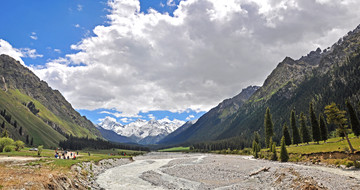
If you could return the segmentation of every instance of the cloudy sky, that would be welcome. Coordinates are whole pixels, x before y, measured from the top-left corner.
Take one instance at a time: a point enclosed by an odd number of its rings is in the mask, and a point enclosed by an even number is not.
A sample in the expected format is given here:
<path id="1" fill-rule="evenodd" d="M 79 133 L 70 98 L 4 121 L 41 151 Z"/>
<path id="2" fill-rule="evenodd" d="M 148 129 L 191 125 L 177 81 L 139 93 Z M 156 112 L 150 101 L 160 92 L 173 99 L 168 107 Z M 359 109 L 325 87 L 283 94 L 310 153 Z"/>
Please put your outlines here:
<path id="1" fill-rule="evenodd" d="M 234 96 L 249 85 L 260 85 L 281 60 L 286 56 L 297 59 L 318 47 L 325 49 L 360 24 L 360 1 L 356 0 L 220 0 L 130 0 L 90 1 L 82 0 L 50 1 L 38 1 L 15 0 L 2 3 L 0 14 L 0 53 L 8 54 L 21 61 L 33 70 L 37 75 L 63 94 L 76 109 L 96 123 L 102 118 L 110 116 L 125 124 L 139 117 L 144 119 L 169 117 L 170 119 L 191 120 L 199 117 L 224 99 Z"/>

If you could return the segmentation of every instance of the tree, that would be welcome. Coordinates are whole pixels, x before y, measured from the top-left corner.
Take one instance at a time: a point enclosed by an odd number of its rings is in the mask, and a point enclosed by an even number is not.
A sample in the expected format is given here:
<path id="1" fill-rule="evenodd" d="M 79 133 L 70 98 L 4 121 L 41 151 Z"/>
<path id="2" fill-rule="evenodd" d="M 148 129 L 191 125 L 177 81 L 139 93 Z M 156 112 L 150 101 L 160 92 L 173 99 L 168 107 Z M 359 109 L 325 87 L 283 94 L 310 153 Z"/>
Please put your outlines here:
<path id="1" fill-rule="evenodd" d="M 270 140 L 274 134 L 273 124 L 270 112 L 270 110 L 268 107 L 266 110 L 264 122 L 265 132 L 265 140 L 266 148 L 269 148 L 271 146 L 270 141 Z"/>
<path id="2" fill-rule="evenodd" d="M 19 133 L 22 137 L 22 127 L 20 127 L 19 132 Z"/>
<path id="3" fill-rule="evenodd" d="M 260 144 L 260 136 L 258 132 L 256 130 L 254 133 L 254 139 L 257 144 Z"/>
<path id="4" fill-rule="evenodd" d="M 2 137 L 4 138 L 0 138 L 0 152 L 3 152 L 3 149 L 7 146 L 12 145 L 14 143 L 13 139 L 6 137 Z"/>
<path id="5" fill-rule="evenodd" d="M 280 157 L 281 162 L 287 162 L 289 158 L 289 156 L 286 148 L 285 141 L 285 137 L 283 136 L 281 140 L 281 144 Z"/>
<path id="6" fill-rule="evenodd" d="M 299 145 L 297 144 L 301 143 L 301 139 L 298 128 L 296 125 L 295 112 L 293 109 L 291 112 L 290 120 L 290 124 L 292 129 L 292 138 L 293 144 Z"/>
<path id="7" fill-rule="evenodd" d="M 20 141 L 21 140 L 17 140 L 17 142 L 16 140 L 14 144 L 15 146 L 15 151 L 20 151 L 23 147 L 24 149 L 24 142 Z"/>
<path id="8" fill-rule="evenodd" d="M 252 149 L 253 151 L 254 158 L 258 158 L 258 153 L 260 150 L 261 149 L 258 143 L 257 144 L 254 138 Z"/>
<path id="9" fill-rule="evenodd" d="M 31 147 L 33 144 L 33 138 L 32 136 L 30 143 Z"/>
<path id="10" fill-rule="evenodd" d="M 40 156 L 43 150 L 43 145 L 39 145 L 41 146 L 38 146 L 38 152 L 37 150 L 38 156 Z"/>
<path id="11" fill-rule="evenodd" d="M 355 136 L 359 137 L 360 135 L 360 123 L 355 111 L 353 107 L 349 101 L 347 99 L 346 104 L 350 118 L 350 120 L 351 128 L 353 132 L 355 135 Z"/>
<path id="12" fill-rule="evenodd" d="M 355 150 L 352 146 L 347 134 L 347 120 L 345 116 L 346 111 L 340 110 L 334 102 L 325 107 L 325 113 L 327 117 L 327 123 L 330 124 L 334 124 L 338 126 L 338 130 L 343 133 L 349 145 L 352 154 Z"/>
<path id="13" fill-rule="evenodd" d="M 29 144 L 29 135 L 26 135 L 26 144 Z"/>
<path id="14" fill-rule="evenodd" d="M 15 120 L 13 125 L 15 129 L 16 127 L 17 129 L 17 121 Z"/>
<path id="15" fill-rule="evenodd" d="M 317 142 L 318 143 L 322 140 L 321 137 L 321 135 L 318 121 L 313 108 L 313 104 L 311 101 L 309 110 L 310 118 L 310 119 L 312 131 L 313 140 Z"/>
<path id="16" fill-rule="evenodd" d="M 311 140 L 309 133 L 309 131 L 306 125 L 306 117 L 302 112 L 300 115 L 300 131 L 302 139 L 303 144 L 304 143 L 307 143 L 308 144 Z"/>
<path id="17" fill-rule="evenodd" d="M 320 129 L 321 133 L 321 137 L 324 142 L 326 142 L 326 141 L 328 138 L 328 131 L 325 121 L 324 117 L 321 113 L 319 116 Z"/>
<path id="18" fill-rule="evenodd" d="M 291 143 L 291 139 L 289 131 L 287 126 L 285 122 L 285 124 L 283 126 L 282 132 L 285 139 L 285 143 L 286 145 L 290 145 Z"/>
<path id="19" fill-rule="evenodd" d="M 5 121 L 3 121 L 1 127 L 1 128 L 5 128 Z"/>
<path id="20" fill-rule="evenodd" d="M 9 136 L 8 131 L 5 129 L 1 135 L 2 138 L 8 138 Z"/>
<path id="21" fill-rule="evenodd" d="M 276 150 L 276 143 L 273 143 L 272 148 L 272 155 L 271 160 L 276 161 L 278 160 L 278 158 Z"/>

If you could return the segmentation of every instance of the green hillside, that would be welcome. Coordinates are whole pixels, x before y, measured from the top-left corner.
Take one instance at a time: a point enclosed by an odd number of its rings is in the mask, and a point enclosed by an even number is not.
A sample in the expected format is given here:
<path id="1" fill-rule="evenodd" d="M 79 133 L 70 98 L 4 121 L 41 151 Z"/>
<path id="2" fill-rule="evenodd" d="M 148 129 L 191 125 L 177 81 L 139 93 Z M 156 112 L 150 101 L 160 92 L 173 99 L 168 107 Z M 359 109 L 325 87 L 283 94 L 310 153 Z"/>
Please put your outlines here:
<path id="1" fill-rule="evenodd" d="M 6 109 L 6 113 L 12 116 L 11 123 L 15 121 L 17 122 L 17 128 L 7 122 L 6 122 L 4 117 L 0 116 L 0 122 L 5 121 L 5 125 L 5 129 L 9 131 L 11 137 L 15 139 L 19 139 L 26 142 L 26 135 L 29 135 L 29 139 L 33 138 L 33 144 L 34 146 L 42 144 L 48 147 L 57 147 L 60 140 L 65 140 L 66 138 L 48 125 L 40 118 L 36 116 L 24 105 L 9 92 L 9 93 L 0 90 L 0 110 Z M 19 132 L 21 126 L 23 129 L 23 134 L 20 136 Z M 5 130 L 1 128 L 1 131 Z"/>

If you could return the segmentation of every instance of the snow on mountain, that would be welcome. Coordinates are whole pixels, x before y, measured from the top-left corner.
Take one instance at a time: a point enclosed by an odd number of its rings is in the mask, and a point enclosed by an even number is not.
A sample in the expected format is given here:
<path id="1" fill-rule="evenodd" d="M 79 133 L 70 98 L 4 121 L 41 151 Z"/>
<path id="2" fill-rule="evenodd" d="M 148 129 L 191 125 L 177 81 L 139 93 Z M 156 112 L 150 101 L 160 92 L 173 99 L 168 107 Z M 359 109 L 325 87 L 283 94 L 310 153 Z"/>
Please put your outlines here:
<path id="1" fill-rule="evenodd" d="M 186 122 L 177 119 L 171 120 L 167 118 L 162 119 L 158 120 L 153 119 L 148 121 L 142 119 L 138 119 L 134 122 L 130 123 L 126 125 L 122 125 L 116 122 L 116 119 L 110 117 L 106 117 L 99 125 L 105 129 L 112 130 L 118 134 L 124 136 L 129 137 L 135 140 L 136 142 L 144 144 L 154 144 L 183 125 Z"/>

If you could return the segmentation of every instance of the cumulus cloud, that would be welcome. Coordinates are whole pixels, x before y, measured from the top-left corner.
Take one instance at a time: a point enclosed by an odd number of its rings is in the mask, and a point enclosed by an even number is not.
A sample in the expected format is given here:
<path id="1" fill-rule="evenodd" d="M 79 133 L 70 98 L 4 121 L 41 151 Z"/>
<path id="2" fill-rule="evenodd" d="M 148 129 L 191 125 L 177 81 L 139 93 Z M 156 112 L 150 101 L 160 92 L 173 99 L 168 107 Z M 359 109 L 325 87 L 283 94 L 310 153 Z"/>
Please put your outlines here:
<path id="1" fill-rule="evenodd" d="M 78 43 L 70 46 L 79 53 L 66 55 L 66 62 L 50 61 L 45 68 L 36 70 L 37 75 L 49 82 L 52 87 L 59 89 L 76 108 L 83 109 L 113 108 L 122 113 L 131 114 L 156 110 L 185 111 L 189 109 L 205 111 L 216 105 L 222 100 L 233 96 L 248 85 L 260 85 L 276 65 L 286 56 L 297 58 L 318 47 L 325 48 L 333 43 L 344 34 L 358 25 L 360 14 L 354 7 L 360 7 L 360 1 L 312 0 L 269 0 L 265 1 L 245 0 L 193 0 L 181 1 L 174 12 L 174 17 L 151 9 L 146 13 L 140 13 L 140 4 L 138 0 L 115 0 L 107 2 L 110 8 L 107 27 L 100 25 L 94 28 L 94 36 L 87 37 Z"/>
<path id="2" fill-rule="evenodd" d="M 34 59 L 38 57 L 43 57 L 43 55 L 37 53 L 35 49 L 25 48 L 21 48 L 19 49 L 12 47 L 12 45 L 6 41 L 2 39 L 0 39 L 0 54 L 4 54 L 8 55 L 12 57 L 16 60 L 23 64 L 25 64 L 24 63 L 21 57 L 28 57 Z"/>

